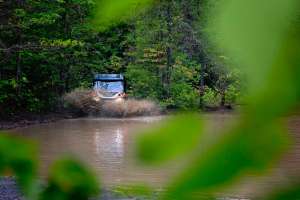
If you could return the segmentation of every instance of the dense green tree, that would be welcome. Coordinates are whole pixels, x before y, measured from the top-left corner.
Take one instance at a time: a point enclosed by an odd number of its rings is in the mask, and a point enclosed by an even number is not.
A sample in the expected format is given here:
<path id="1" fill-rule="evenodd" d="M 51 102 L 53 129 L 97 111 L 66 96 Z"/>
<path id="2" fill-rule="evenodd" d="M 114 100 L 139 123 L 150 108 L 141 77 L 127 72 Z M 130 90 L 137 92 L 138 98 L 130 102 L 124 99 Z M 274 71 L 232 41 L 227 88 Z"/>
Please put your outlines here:
<path id="1" fill-rule="evenodd" d="M 128 44 L 124 42 L 126 33 L 129 31 L 129 26 L 125 24 L 121 24 L 101 33 L 93 28 L 89 22 L 95 6 L 95 1 L 91 0 L 68 0 L 46 1 L 28 0 L 26 1 L 8 1 L 0 2 L 0 6 L 2 14 L 1 18 L 0 35 L 0 52 L 1 56 L 0 65 L 0 75 L 1 79 L 0 84 L 0 110 L 2 115 L 5 116 L 19 112 L 45 112 L 57 109 L 57 102 L 64 93 L 81 86 L 90 87 L 92 82 L 93 73 L 100 72 L 124 71 L 124 66 L 122 58 L 123 52 Z"/>
<path id="2" fill-rule="evenodd" d="M 177 0 L 169 1 L 161 0 L 137 18 L 134 23 L 134 30 L 130 37 L 133 42 L 134 46 L 129 49 L 131 57 L 130 64 L 127 68 L 126 74 L 130 85 L 129 92 L 135 96 L 156 99 L 166 106 L 173 108 L 194 109 L 197 105 L 201 107 L 206 106 L 203 101 L 205 90 L 208 86 L 214 92 L 215 96 L 220 96 L 222 97 L 217 106 L 225 106 L 226 102 L 231 104 L 234 98 L 227 98 L 226 92 L 228 88 L 237 89 L 232 83 L 236 81 L 237 76 L 227 76 L 232 73 L 230 68 L 226 68 L 227 63 L 221 59 L 221 53 L 216 51 L 212 44 L 208 44 L 208 36 L 203 28 L 206 22 L 206 17 L 203 13 L 204 9 L 209 6 L 206 1 L 194 0 Z M 149 76 L 147 83 L 138 81 L 139 77 Z"/>
<path id="3" fill-rule="evenodd" d="M 222 70 L 227 63 L 220 61 L 219 57 L 220 53 L 207 44 L 207 37 L 203 28 L 198 25 L 206 22 L 203 11 L 206 7 L 206 1 L 196 0 L 161 0 L 150 6 L 143 12 L 137 12 L 135 19 L 117 22 L 106 28 L 100 28 L 106 24 L 93 24 L 91 19 L 96 7 L 96 0 L 58 0 L 52 1 L 26 0 L 15 0 L 13 1 L 0 1 L 1 16 L 0 21 L 0 109 L 2 118 L 22 112 L 33 112 L 38 113 L 58 110 L 61 106 L 60 101 L 62 95 L 78 87 L 91 87 L 93 73 L 125 73 L 128 85 L 128 92 L 131 97 L 153 99 L 158 101 L 165 107 L 188 109 L 203 105 L 204 88 L 208 87 L 218 95 L 223 96 L 220 104 L 224 105 L 234 98 L 226 93 L 229 87 L 231 93 L 238 94 L 238 88 L 232 84 L 236 82 L 230 70 Z"/>

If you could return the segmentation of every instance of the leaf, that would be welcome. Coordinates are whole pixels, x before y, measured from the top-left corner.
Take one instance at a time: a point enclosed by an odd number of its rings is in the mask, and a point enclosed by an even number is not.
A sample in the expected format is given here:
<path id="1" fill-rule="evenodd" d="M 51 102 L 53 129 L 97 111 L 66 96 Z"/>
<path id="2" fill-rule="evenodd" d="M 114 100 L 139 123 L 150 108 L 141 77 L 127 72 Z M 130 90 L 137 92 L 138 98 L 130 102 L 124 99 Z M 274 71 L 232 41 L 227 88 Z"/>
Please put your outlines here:
<path id="1" fill-rule="evenodd" d="M 22 191 L 28 198 L 33 199 L 37 191 L 36 185 L 37 167 L 37 153 L 36 144 L 33 143 L 26 140 L 23 140 L 3 135 L 1 132 L 0 141 L 0 173 L 2 174 L 6 172 L 10 172 L 16 175 L 18 183 L 20 184 Z"/>
<path id="2" fill-rule="evenodd" d="M 153 0 L 98 0 L 97 3 L 97 7 L 96 11 L 95 16 L 96 21 L 94 21 L 95 24 L 100 25 L 105 29 L 108 27 L 128 19 L 141 12 L 153 2 Z"/>
<path id="3" fill-rule="evenodd" d="M 137 148 L 138 156 L 141 160 L 147 163 L 158 163 L 169 160 L 189 152 L 194 149 L 201 139 L 203 127 L 200 115 L 194 114 L 186 114 L 184 115 L 179 115 L 175 117 L 171 117 L 168 121 L 162 123 L 161 126 L 149 131 L 138 139 L 138 144 Z"/>
<path id="4" fill-rule="evenodd" d="M 143 185 L 120 185 L 112 188 L 112 192 L 118 194 L 118 196 L 122 196 L 126 197 L 133 196 L 137 197 L 137 196 L 141 197 L 140 196 L 152 197 L 154 192 L 156 191 L 152 188 L 146 185 L 142 184 Z"/>
<path id="5" fill-rule="evenodd" d="M 213 30 L 216 30 L 216 34 L 221 48 L 226 50 L 229 55 L 237 61 L 238 65 L 244 69 L 248 77 L 249 81 L 250 90 L 256 93 L 265 82 L 266 84 L 268 75 L 272 70 L 273 63 L 277 56 L 281 46 L 286 38 L 286 35 L 291 24 L 290 23 L 296 15 L 298 8 L 298 0 L 289 0 L 285 1 L 279 0 L 254 0 L 250 1 L 228 0 L 224 0 L 220 5 L 213 24 Z"/>
<path id="6" fill-rule="evenodd" d="M 94 174 L 92 174 L 89 170 L 76 160 L 68 158 L 66 158 L 56 162 L 51 168 L 48 183 L 46 190 L 42 193 L 41 198 L 43 200 L 61 199 L 68 200 L 76 199 L 77 200 L 85 200 L 92 196 L 98 195 L 100 188 Z"/>
<path id="7" fill-rule="evenodd" d="M 205 192 L 209 194 L 217 188 L 233 181 L 240 175 L 250 172 L 260 172 L 266 169 L 283 154 L 288 147 L 289 143 L 289 139 L 284 129 L 276 124 L 254 127 L 252 123 L 248 121 L 242 126 L 238 127 L 233 131 L 229 132 L 219 139 L 217 143 L 208 148 L 202 154 L 198 155 L 194 162 L 183 172 L 169 188 L 167 194 L 166 199 L 190 199 L 189 196 L 194 192 Z"/>

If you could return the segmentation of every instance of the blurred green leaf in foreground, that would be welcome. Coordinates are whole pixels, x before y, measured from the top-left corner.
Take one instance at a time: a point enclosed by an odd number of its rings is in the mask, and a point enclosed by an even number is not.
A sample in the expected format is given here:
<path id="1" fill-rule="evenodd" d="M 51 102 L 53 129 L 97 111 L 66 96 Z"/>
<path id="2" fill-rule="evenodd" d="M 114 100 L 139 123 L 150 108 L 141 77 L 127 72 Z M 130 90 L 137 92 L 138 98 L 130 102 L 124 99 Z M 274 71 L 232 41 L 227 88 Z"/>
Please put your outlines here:
<path id="1" fill-rule="evenodd" d="M 24 194 L 30 198 L 35 198 L 37 187 L 36 189 L 37 167 L 37 151 L 36 146 L 33 142 L 25 141 L 17 138 L 13 138 L 2 134 L 1 132 L 0 141 L 0 173 L 6 175 L 17 175 L 17 180 L 21 187 Z"/>
<path id="2" fill-rule="evenodd" d="M 206 148 L 203 152 L 196 157 L 168 188 L 166 199 L 191 199 L 194 192 L 215 193 L 221 186 L 225 186 L 247 172 L 262 172 L 277 161 L 287 148 L 290 140 L 286 130 L 279 118 L 288 113 L 299 104 L 300 96 L 300 51 L 299 0 L 254 0 L 250 1 L 230 0 L 219 1 L 213 11 L 215 19 L 211 13 L 211 19 L 207 29 L 214 31 L 208 33 L 214 43 L 235 61 L 236 65 L 241 67 L 247 75 L 248 88 L 249 92 L 246 106 L 239 117 L 239 122 L 229 131 L 222 134 L 215 143 Z M 193 144 L 194 140 L 184 139 L 184 136 L 189 137 L 189 131 L 194 130 L 190 126 L 198 126 L 197 122 L 190 123 L 189 119 L 185 116 L 171 121 L 165 125 L 168 129 L 162 129 L 161 133 L 147 134 L 140 144 L 140 159 L 149 162 L 158 160 L 162 161 L 175 155 L 173 151 L 182 150 L 186 154 L 186 148 L 177 148 L 177 146 L 185 147 Z M 176 145 L 172 145 L 174 140 L 174 135 L 179 137 Z M 168 134 L 168 130 L 175 130 L 173 135 Z M 157 152 L 161 154 L 163 158 L 158 159 Z M 292 193 L 288 199 L 295 199 Z M 170 140 L 171 145 L 167 146 Z"/>
<path id="3" fill-rule="evenodd" d="M 18 182 L 26 199 L 33 200 L 41 199 L 42 200 L 69 200 L 73 199 L 80 200 L 85 200 L 98 194 L 100 189 L 98 182 L 96 179 L 94 174 L 90 172 L 90 170 L 79 162 L 73 159 L 65 159 L 55 162 L 50 172 L 48 180 L 45 184 L 47 187 L 45 188 L 39 183 L 37 173 L 38 162 L 37 161 L 37 151 L 36 144 L 27 140 L 14 138 L 10 136 L 6 136 L 1 132 L 0 141 L 0 174 L 8 176 L 16 176 Z"/>
<path id="4" fill-rule="evenodd" d="M 85 200 L 92 196 L 97 195 L 100 189 L 100 188 L 94 175 L 88 170 L 80 164 L 73 159 L 68 158 L 59 161 L 54 164 L 50 172 L 49 180 L 48 185 L 46 189 L 43 193 L 41 199 L 44 200 L 62 199 L 67 200 L 74 200 L 72 199 L 81 200 Z"/>
<path id="5" fill-rule="evenodd" d="M 117 23 L 119 23 L 129 19 L 140 13 L 149 6 L 150 6 L 153 1 L 154 0 L 97 0 L 97 4 L 98 6 L 96 10 L 94 23 L 100 28 L 105 29 Z"/>
<path id="6" fill-rule="evenodd" d="M 166 122 L 153 130 L 151 129 L 141 137 L 138 143 L 138 150 L 137 148 L 138 155 L 144 162 L 151 163 L 157 163 L 168 160 L 181 155 L 184 155 L 195 148 L 201 139 L 201 134 L 203 127 L 201 122 L 201 118 L 196 114 L 184 114 L 186 115 L 172 117 Z"/>

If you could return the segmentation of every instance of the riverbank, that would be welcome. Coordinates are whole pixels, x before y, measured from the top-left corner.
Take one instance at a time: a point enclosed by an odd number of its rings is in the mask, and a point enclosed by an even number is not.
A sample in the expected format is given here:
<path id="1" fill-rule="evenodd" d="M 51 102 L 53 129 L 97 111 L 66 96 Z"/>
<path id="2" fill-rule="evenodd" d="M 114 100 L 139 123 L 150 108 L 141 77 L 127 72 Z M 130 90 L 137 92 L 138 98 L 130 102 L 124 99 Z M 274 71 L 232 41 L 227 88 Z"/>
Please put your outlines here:
<path id="1" fill-rule="evenodd" d="M 15 116 L 8 119 L 0 119 L 0 130 L 5 130 L 19 128 L 25 127 L 38 124 L 45 124 L 59 121 L 65 119 L 70 119 L 79 117 L 78 115 L 70 114 L 71 113 L 61 112 L 63 113 L 59 113 L 39 114 L 24 114 Z"/>
<path id="2" fill-rule="evenodd" d="M 89 116 L 87 115 L 82 113 L 76 112 L 78 113 L 65 111 L 65 112 L 56 113 L 40 114 L 27 114 L 17 115 L 8 119 L 0 119 L 0 130 L 8 130 L 18 128 L 22 128 L 27 127 L 33 125 L 42 124 L 46 124 L 55 122 L 66 119 L 74 119 L 82 117 Z M 232 112 L 236 110 L 237 109 L 227 108 L 207 108 L 203 110 L 203 112 L 208 113 L 223 113 Z M 172 109 L 168 109 L 160 112 L 153 116 L 160 115 L 172 115 L 177 113 L 181 111 Z M 133 116 L 124 116 L 126 117 L 118 116 L 119 117 L 114 116 L 112 117 L 119 118 L 126 118 L 135 117 Z M 144 116 L 142 115 L 136 115 L 139 116 Z M 101 117 L 105 117 L 103 116 L 98 116 Z M 152 116 L 154 115 L 149 115 Z"/>

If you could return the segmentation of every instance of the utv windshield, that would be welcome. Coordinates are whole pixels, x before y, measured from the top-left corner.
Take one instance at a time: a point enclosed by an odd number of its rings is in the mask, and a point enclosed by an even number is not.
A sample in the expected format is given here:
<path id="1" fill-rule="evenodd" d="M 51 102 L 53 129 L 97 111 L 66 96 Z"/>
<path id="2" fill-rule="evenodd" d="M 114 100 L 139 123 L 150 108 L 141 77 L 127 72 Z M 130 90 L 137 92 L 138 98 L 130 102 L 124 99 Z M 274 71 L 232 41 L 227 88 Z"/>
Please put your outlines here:
<path id="1" fill-rule="evenodd" d="M 124 92 L 124 86 L 122 81 L 109 82 L 97 81 L 96 80 L 94 87 L 94 89 L 98 89 L 103 90 L 107 92 L 119 93 L 120 91 L 120 93 Z"/>

